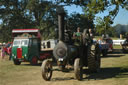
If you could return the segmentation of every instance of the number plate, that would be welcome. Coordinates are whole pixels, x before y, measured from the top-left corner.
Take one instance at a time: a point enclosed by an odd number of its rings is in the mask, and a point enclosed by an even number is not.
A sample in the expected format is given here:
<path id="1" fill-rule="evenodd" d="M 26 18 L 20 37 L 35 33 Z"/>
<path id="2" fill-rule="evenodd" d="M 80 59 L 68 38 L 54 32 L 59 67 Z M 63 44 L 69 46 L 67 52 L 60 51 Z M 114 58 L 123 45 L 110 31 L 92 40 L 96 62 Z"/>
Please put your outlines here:
<path id="1" fill-rule="evenodd" d="M 59 58 L 58 61 L 63 61 L 63 58 Z"/>

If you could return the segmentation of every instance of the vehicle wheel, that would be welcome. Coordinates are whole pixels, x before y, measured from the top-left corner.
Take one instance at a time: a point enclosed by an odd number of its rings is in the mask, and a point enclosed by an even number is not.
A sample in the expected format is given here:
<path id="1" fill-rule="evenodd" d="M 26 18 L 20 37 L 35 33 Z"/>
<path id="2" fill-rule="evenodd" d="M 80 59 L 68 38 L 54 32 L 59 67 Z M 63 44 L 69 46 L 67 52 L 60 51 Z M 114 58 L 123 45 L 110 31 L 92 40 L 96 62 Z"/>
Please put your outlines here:
<path id="1" fill-rule="evenodd" d="M 100 64 L 101 60 L 100 55 L 100 49 L 98 45 L 92 45 L 88 51 L 89 52 L 88 55 L 88 69 L 92 72 L 98 72 L 100 68 Z"/>
<path id="2" fill-rule="evenodd" d="M 101 55 L 100 57 L 101 52 L 99 46 L 96 46 L 95 53 L 95 70 L 93 71 L 98 72 L 100 71 L 101 61 Z"/>
<path id="3" fill-rule="evenodd" d="M 46 61 L 45 59 L 42 63 L 41 70 L 42 68 L 42 76 L 44 80 L 49 81 L 51 79 L 52 75 L 52 64 L 50 60 L 49 62 L 48 58 Z"/>
<path id="4" fill-rule="evenodd" d="M 20 65 L 21 63 L 19 60 L 15 59 L 13 61 L 15 65 Z"/>
<path id="5" fill-rule="evenodd" d="M 75 78 L 78 80 L 82 80 L 83 76 L 82 69 L 82 64 L 80 62 L 80 58 L 76 58 L 74 64 L 74 68 Z"/>
<path id="6" fill-rule="evenodd" d="M 37 65 L 38 60 L 36 56 L 32 57 L 32 58 L 30 62 L 30 64 L 35 65 Z"/>

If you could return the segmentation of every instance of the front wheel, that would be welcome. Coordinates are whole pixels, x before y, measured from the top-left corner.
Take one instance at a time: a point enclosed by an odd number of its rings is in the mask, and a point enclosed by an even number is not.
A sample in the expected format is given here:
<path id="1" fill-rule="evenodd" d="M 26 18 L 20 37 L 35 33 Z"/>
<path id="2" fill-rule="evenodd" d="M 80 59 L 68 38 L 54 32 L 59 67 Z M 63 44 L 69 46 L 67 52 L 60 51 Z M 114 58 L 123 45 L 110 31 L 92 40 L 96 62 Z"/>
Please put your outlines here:
<path id="1" fill-rule="evenodd" d="M 20 65 L 21 63 L 19 60 L 15 59 L 13 61 L 15 65 Z"/>
<path id="2" fill-rule="evenodd" d="M 82 72 L 82 64 L 80 62 L 80 58 L 76 58 L 74 64 L 74 68 L 75 78 L 78 80 L 82 80 L 83 75 Z"/>
<path id="3" fill-rule="evenodd" d="M 45 59 L 42 63 L 41 69 L 42 71 L 42 76 L 44 80 L 49 81 L 51 79 L 52 75 L 52 64 L 50 60 L 49 62 L 48 58 L 46 61 Z"/>

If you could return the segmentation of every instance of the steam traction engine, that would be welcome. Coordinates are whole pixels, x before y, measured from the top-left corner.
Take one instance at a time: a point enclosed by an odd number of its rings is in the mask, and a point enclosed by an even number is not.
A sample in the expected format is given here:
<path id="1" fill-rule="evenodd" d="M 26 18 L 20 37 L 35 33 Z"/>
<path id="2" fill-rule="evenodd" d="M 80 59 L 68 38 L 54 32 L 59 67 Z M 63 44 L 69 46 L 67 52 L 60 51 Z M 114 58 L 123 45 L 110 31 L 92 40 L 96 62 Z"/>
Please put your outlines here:
<path id="1" fill-rule="evenodd" d="M 58 43 L 53 50 L 53 54 L 57 62 L 58 67 L 63 71 L 64 70 L 66 65 L 69 64 L 74 65 L 74 71 L 75 77 L 77 80 L 81 80 L 82 78 L 83 73 L 82 73 L 84 65 L 86 68 L 87 66 L 90 71 L 97 72 L 100 68 L 100 52 L 99 45 L 95 43 L 96 44 L 94 44 L 90 42 L 89 44 L 89 37 L 87 40 L 87 37 L 83 37 L 83 39 L 82 39 L 84 42 L 78 46 L 74 45 L 74 43 L 69 43 L 65 41 L 64 30 L 64 12 L 60 11 L 59 11 L 58 15 L 59 33 L 59 41 Z M 43 61 L 42 64 L 41 68 L 42 72 L 42 76 L 44 80 L 49 81 L 51 79 L 52 75 L 52 70 L 53 72 L 52 65 L 52 61 L 48 59 L 47 59 Z M 85 29 L 83 34 L 88 35 L 88 33 L 86 29 Z M 72 40 L 68 40 L 69 42 Z M 72 36 L 68 36 L 70 37 Z M 72 38 L 68 38 L 70 39 Z"/>

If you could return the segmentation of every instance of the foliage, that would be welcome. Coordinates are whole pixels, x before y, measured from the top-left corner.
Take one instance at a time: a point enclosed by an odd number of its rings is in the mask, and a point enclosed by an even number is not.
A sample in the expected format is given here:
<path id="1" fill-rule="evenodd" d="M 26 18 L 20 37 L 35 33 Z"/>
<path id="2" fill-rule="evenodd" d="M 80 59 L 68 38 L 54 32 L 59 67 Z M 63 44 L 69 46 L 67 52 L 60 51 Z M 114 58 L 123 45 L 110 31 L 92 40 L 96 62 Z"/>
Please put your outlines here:
<path id="1" fill-rule="evenodd" d="M 42 37 L 43 39 L 52 38 L 55 36 L 55 31 L 54 31 L 56 27 L 56 25 L 55 21 L 57 20 L 56 7 L 53 3 L 47 1 L 41 0 L 30 0 L 27 5 L 27 9 L 29 10 L 29 14 L 33 17 L 32 20 L 34 20 L 36 27 L 37 28 L 39 28 L 42 35 Z M 50 32 L 50 36 L 49 34 Z"/>
<path id="2" fill-rule="evenodd" d="M 94 20 L 96 15 L 97 14 L 109 9 L 113 6 L 115 7 L 109 11 L 109 14 L 102 19 L 103 23 L 97 24 L 96 25 L 97 32 L 99 35 L 104 32 L 103 31 L 103 30 L 106 25 L 107 31 L 109 28 L 111 29 L 110 25 L 112 24 L 114 19 L 118 12 L 120 7 L 128 9 L 128 0 L 0 0 L 0 20 L 2 20 L 2 22 L 0 26 L 0 40 L 6 42 L 10 41 L 11 37 L 11 31 L 12 29 L 31 28 L 37 28 L 41 30 L 42 38 L 45 39 L 50 38 L 54 38 L 55 34 L 56 34 L 55 29 L 58 28 L 57 25 L 57 17 L 56 8 L 58 8 L 60 4 L 61 5 L 65 6 L 74 4 L 82 7 L 84 11 L 84 14 L 73 14 L 69 16 L 67 14 L 65 20 L 66 27 L 74 31 L 78 26 L 82 28 L 82 29 L 87 28 L 93 28 L 95 27 L 93 23 Z M 111 35 L 114 35 L 110 32 L 112 31 L 109 31 Z"/>
<path id="3" fill-rule="evenodd" d="M 1 18 L 3 22 L 2 23 L 0 31 L 1 31 L 1 35 L 0 36 L 4 42 L 6 42 L 10 40 L 11 38 L 11 31 L 12 29 L 21 28 L 28 28 L 33 27 L 33 23 L 30 18 L 32 18 L 25 13 L 27 13 L 25 7 L 26 9 L 27 1 L 28 0 L 1 0 L 0 5 L 0 9 L 1 13 L 0 16 L 0 20 Z"/>
<path id="4" fill-rule="evenodd" d="M 98 35 L 102 35 L 104 33 L 105 29 L 104 25 L 105 27 L 105 24 L 102 18 L 101 17 L 97 17 L 96 20 L 96 34 Z"/>
<path id="5" fill-rule="evenodd" d="M 120 7 L 124 8 L 128 10 L 128 0 L 56 0 L 61 3 L 62 2 L 63 2 L 69 5 L 73 4 L 78 5 L 80 5 L 84 10 L 85 16 L 89 18 L 88 19 L 93 21 L 95 19 L 96 15 L 96 14 L 101 13 L 107 10 L 108 11 L 108 15 L 104 16 L 102 21 L 103 21 L 102 25 L 100 22 L 100 28 L 99 28 L 99 24 L 95 24 L 98 25 L 97 27 L 97 31 L 99 29 L 99 32 L 100 34 L 104 32 L 102 31 L 106 32 L 105 31 L 104 29 L 108 30 L 108 28 L 109 28 L 112 23 L 113 25 L 113 20 L 114 20 L 119 11 L 119 7 Z"/>
<path id="6" fill-rule="evenodd" d="M 107 27 L 104 20 L 105 19 L 100 18 L 102 17 L 97 17 L 96 20 L 96 34 L 100 36 L 103 34 L 107 34 L 111 37 L 115 37 L 117 34 L 116 35 L 116 30 L 111 26 L 107 24 Z"/>
<path id="7" fill-rule="evenodd" d="M 11 30 L 14 29 L 33 28 L 37 28 L 41 29 L 41 32 L 44 36 L 44 34 L 48 35 L 45 37 L 49 36 L 49 32 L 53 32 L 54 28 L 55 28 L 54 21 L 55 21 L 57 17 L 56 16 L 55 7 L 50 6 L 53 4 L 50 2 L 49 2 L 41 0 L 1 0 L 0 5 L 0 9 L 1 13 L 0 15 L 0 19 L 2 19 L 3 23 L 2 21 L 1 30 L 0 28 L 1 33 L 0 38 L 2 38 L 2 42 L 3 41 L 6 42 L 11 39 Z M 6 37 L 8 39 L 5 39 L 2 37 Z M 54 33 L 50 33 L 53 34 L 50 36 L 53 36 Z"/>
<path id="8" fill-rule="evenodd" d="M 57 1 L 59 3 L 65 2 L 64 3 L 68 5 L 69 5 L 73 4 L 82 6 L 84 8 L 86 16 L 88 16 L 88 18 L 93 19 L 94 19 L 95 15 L 96 14 L 102 12 L 103 12 L 109 8 L 111 6 L 115 6 L 115 9 L 114 9 L 109 12 L 109 16 L 106 16 L 112 18 L 110 19 L 114 19 L 114 18 L 117 14 L 119 10 L 119 6 L 122 6 L 120 7 L 128 9 L 128 0 L 54 0 Z M 108 20 L 111 21 L 113 20 Z"/>
<path id="9" fill-rule="evenodd" d="M 74 33 L 76 31 L 77 27 L 80 27 L 82 32 L 83 28 L 84 29 L 94 28 L 93 21 L 89 20 L 87 20 L 89 19 L 82 14 L 74 13 L 73 13 L 67 18 L 67 22 L 66 25 L 67 23 L 67 28 L 73 31 Z"/>

